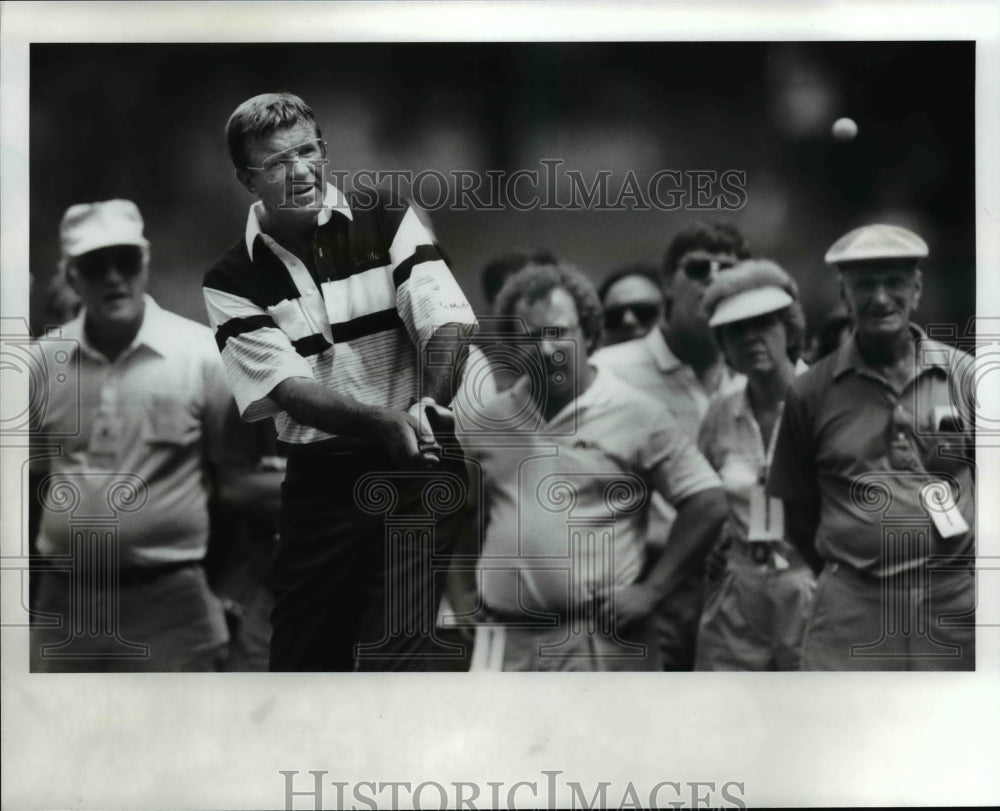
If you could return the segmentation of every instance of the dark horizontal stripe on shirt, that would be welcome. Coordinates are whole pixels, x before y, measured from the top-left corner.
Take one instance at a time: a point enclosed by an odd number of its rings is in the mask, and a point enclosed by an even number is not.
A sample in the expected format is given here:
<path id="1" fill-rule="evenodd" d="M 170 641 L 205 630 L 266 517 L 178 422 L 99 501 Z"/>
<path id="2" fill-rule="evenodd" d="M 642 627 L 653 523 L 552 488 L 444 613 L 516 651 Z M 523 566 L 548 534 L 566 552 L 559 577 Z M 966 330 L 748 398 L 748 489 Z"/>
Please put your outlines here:
<path id="1" fill-rule="evenodd" d="M 389 330 L 405 328 L 397 310 L 393 308 L 373 313 L 344 322 L 331 325 L 334 343 L 343 343 L 372 335 Z"/>
<path id="2" fill-rule="evenodd" d="M 409 257 L 398 265 L 393 272 L 393 278 L 394 284 L 397 289 L 406 281 L 408 280 L 415 265 L 425 262 L 440 260 L 440 254 L 435 246 L 427 244 L 417 246 L 412 256 Z"/>
<path id="3" fill-rule="evenodd" d="M 388 249 L 409 209 L 408 201 L 381 188 L 375 192 L 373 197 L 367 194 L 363 206 L 352 192 L 347 195 L 353 209 L 353 222 L 336 216 L 319 229 L 318 243 L 327 255 L 322 258 L 318 270 L 319 282 L 341 280 L 389 264 Z M 285 301 L 301 297 L 289 272 L 282 262 L 266 245 L 261 235 L 254 238 L 252 260 L 243 239 L 234 244 L 206 275 L 203 286 L 249 300 L 263 310 Z M 440 252 L 433 244 L 419 245 L 413 255 L 394 271 L 394 282 L 397 287 L 408 279 L 413 267 L 421 262 L 441 259 Z"/>
<path id="4" fill-rule="evenodd" d="M 258 236 L 254 242 L 256 261 L 250 262 L 244 242 L 237 243 L 216 265 L 205 277 L 203 286 L 247 299 L 262 309 L 266 309 L 286 300 L 299 299 L 300 294 L 284 264 L 272 253 Z"/>
<path id="5" fill-rule="evenodd" d="M 292 344 L 297 353 L 303 357 L 307 357 L 320 354 L 333 345 L 320 333 L 317 333 L 294 341 L 293 340 Z"/>
<path id="6" fill-rule="evenodd" d="M 215 339 L 220 352 L 224 347 L 227 341 L 242 334 L 255 331 L 262 328 L 277 328 L 276 323 L 269 315 L 255 315 L 246 317 L 230 319 L 218 327 L 215 333 Z"/>

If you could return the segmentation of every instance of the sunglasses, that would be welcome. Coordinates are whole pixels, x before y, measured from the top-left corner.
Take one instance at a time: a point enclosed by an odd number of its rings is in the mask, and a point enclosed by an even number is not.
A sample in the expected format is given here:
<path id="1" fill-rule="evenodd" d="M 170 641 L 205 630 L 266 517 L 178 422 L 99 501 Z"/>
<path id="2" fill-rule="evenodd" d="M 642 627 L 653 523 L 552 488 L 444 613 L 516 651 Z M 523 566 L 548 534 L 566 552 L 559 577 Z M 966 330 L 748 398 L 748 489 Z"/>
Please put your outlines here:
<path id="1" fill-rule="evenodd" d="M 610 329 L 620 329 L 623 325 L 626 312 L 631 311 L 635 319 L 644 326 L 650 326 L 658 317 L 660 313 L 660 307 L 654 303 L 639 302 L 630 304 L 614 305 L 605 308 L 604 313 L 605 326 Z"/>
<path id="2" fill-rule="evenodd" d="M 708 280 L 713 273 L 733 267 L 734 261 L 714 258 L 693 258 L 686 261 L 679 267 L 690 280 L 703 282 Z"/>
<path id="3" fill-rule="evenodd" d="M 133 278 L 140 273 L 143 263 L 143 253 L 140 247 L 125 245 L 103 248 L 88 252 L 76 258 L 74 263 L 78 273 L 85 281 L 99 281 L 114 267 L 122 277 Z"/>

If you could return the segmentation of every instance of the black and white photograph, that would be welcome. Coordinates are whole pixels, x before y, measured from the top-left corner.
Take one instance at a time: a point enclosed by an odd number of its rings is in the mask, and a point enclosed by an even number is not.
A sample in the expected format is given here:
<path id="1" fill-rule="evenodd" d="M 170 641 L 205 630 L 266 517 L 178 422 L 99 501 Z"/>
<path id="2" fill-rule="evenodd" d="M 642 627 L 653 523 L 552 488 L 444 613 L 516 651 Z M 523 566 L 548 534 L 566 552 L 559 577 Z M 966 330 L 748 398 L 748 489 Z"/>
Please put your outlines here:
<path id="1" fill-rule="evenodd" d="M 5 808 L 612 808 L 996 804 L 1000 797 L 995 771 L 1000 617 L 996 459 L 1000 173 L 993 149 L 1000 125 L 1000 4 L 831 5 L 578 3 L 244 3 L 2 4 L 2 274 L 3 803 Z"/>

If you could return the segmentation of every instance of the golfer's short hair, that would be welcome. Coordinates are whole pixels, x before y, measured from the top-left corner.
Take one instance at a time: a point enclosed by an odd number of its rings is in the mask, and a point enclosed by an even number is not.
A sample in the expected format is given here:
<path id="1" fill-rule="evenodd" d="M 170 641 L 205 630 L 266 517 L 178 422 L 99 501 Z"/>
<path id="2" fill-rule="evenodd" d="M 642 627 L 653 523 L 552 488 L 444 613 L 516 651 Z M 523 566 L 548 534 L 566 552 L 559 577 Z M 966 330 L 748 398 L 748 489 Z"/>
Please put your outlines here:
<path id="1" fill-rule="evenodd" d="M 301 98 L 286 92 L 260 94 L 241 103 L 230 116 L 226 126 L 226 139 L 228 151 L 233 165 L 238 169 L 248 168 L 247 141 L 268 137 L 277 130 L 292 127 L 300 123 L 310 123 L 315 130 L 317 139 L 322 136 L 313 111 Z"/>

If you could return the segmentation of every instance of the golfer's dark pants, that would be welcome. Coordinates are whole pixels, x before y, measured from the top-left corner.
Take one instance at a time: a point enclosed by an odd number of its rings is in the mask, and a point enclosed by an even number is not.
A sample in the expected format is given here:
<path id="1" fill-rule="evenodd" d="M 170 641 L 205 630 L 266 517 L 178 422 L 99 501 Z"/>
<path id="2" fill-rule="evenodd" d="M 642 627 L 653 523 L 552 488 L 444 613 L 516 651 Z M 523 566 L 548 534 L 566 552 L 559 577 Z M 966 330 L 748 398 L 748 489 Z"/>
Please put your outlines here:
<path id="1" fill-rule="evenodd" d="M 435 623 L 449 561 L 454 529 L 441 519 L 441 511 L 448 512 L 450 503 L 433 495 L 467 482 L 462 461 L 446 462 L 436 471 L 399 471 L 376 452 L 358 452 L 308 460 L 291 458 L 282 491 L 282 515 L 274 565 L 275 606 L 272 614 L 271 671 L 431 670 L 435 666 Z"/>

